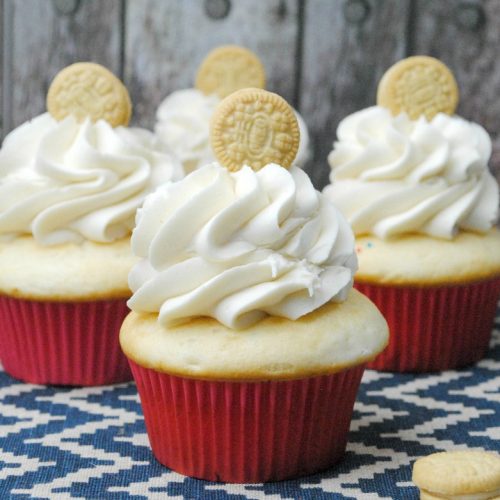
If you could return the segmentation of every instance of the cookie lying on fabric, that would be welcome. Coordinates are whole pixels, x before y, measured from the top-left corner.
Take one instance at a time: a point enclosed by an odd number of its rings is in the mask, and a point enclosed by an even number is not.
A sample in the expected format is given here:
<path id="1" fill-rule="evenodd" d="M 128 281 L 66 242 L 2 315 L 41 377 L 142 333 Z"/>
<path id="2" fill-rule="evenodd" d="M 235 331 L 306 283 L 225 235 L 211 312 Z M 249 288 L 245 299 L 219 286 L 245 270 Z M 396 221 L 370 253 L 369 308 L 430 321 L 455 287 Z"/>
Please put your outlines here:
<path id="1" fill-rule="evenodd" d="M 452 499 L 483 500 L 500 498 L 500 455 L 491 452 L 468 450 L 435 453 L 419 459 L 414 463 L 412 480 L 420 488 L 420 500 L 445 499 Z"/>

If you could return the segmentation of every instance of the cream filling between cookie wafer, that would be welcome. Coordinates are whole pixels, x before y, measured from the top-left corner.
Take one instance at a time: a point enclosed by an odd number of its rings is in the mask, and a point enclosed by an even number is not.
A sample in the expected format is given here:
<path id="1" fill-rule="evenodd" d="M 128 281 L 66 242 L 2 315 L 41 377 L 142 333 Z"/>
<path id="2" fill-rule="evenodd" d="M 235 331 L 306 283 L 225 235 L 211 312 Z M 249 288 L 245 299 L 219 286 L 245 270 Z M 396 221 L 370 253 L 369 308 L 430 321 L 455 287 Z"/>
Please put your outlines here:
<path id="1" fill-rule="evenodd" d="M 217 95 L 206 95 L 194 88 L 179 90 L 174 92 L 165 98 L 158 108 L 156 118 L 155 133 L 176 155 L 183 163 L 186 172 L 190 172 L 215 160 L 209 140 L 209 123 L 215 109 L 221 100 Z M 307 127 L 303 119 L 297 111 L 295 112 L 300 132 L 300 139 L 299 148 L 294 162 L 296 166 L 303 167 L 310 157 L 310 145 Z"/>
<path id="2" fill-rule="evenodd" d="M 420 490 L 435 498 L 446 500 L 490 500 L 498 499 L 500 495 L 500 488 L 493 491 L 463 495 L 456 495 L 443 494 L 432 492 L 424 489 Z"/>
<path id="3" fill-rule="evenodd" d="M 135 213 L 147 194 L 164 182 L 183 176 L 182 166 L 154 136 L 146 130 L 123 127 L 113 128 L 103 120 L 93 123 L 88 119 L 80 124 L 71 116 L 59 122 L 46 113 L 17 128 L 6 137 L 0 153 L 0 237 L 13 237 L 31 233 L 38 243 L 49 245 L 86 240 L 107 243 L 127 236 L 133 228 Z"/>
<path id="4" fill-rule="evenodd" d="M 371 107 L 348 116 L 340 124 L 337 131 L 338 138 L 328 159 L 332 170 L 330 178 L 331 184 L 323 190 L 329 198 L 347 217 L 356 235 L 371 234 L 383 238 L 410 233 L 418 233 L 451 240 L 460 229 L 484 233 L 491 229 L 498 216 L 499 195 L 497 183 L 487 168 L 491 152 L 491 141 L 486 131 L 480 126 L 456 116 L 438 114 L 429 122 L 424 118 L 410 120 L 404 113 L 394 118 L 389 111 L 380 107 Z"/>
<path id="5" fill-rule="evenodd" d="M 193 172 L 180 182 L 167 184 L 148 197 L 137 215 L 137 225 L 132 236 L 133 252 L 143 260 L 130 272 L 129 285 L 134 293 L 128 307 L 137 312 L 158 312 L 160 324 L 170 326 L 197 316 L 211 316 L 230 328 L 245 328 L 268 315 L 297 319 L 330 301 L 343 301 L 352 285 L 352 278 L 357 266 L 353 234 L 344 218 L 323 195 L 315 190 L 306 174 L 294 166 L 289 171 L 275 164 L 269 164 L 256 173 L 247 166 L 232 174 L 216 162 Z"/>

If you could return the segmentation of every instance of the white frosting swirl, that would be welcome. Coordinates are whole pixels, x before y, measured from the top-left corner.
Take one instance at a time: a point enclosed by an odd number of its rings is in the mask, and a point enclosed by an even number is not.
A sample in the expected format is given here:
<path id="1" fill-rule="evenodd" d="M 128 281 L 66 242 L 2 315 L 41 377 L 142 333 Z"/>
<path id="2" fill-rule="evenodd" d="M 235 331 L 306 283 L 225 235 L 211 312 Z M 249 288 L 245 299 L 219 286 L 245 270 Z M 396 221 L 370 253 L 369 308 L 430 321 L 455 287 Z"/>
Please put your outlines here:
<path id="1" fill-rule="evenodd" d="M 221 99 L 215 95 L 206 95 L 196 89 L 190 88 L 174 92 L 165 98 L 157 110 L 155 133 L 176 155 L 182 162 L 186 172 L 190 172 L 215 160 L 210 144 L 209 135 L 209 124 L 213 113 Z M 300 134 L 300 143 L 294 164 L 303 167 L 310 157 L 310 151 L 309 136 L 306 124 L 298 112 L 295 112 L 298 122 Z"/>
<path id="2" fill-rule="evenodd" d="M 422 233 L 430 236 L 451 239 L 460 230 L 486 232 L 493 226 L 498 215 L 499 196 L 497 183 L 487 168 L 491 152 L 491 141 L 486 131 L 480 126 L 456 116 L 438 114 L 429 122 L 424 118 L 412 122 L 405 113 L 394 118 L 384 107 L 371 107 L 348 116 L 340 124 L 337 131 L 338 140 L 328 158 L 332 170 L 330 178 L 331 183 L 323 192 L 346 215 L 356 234 L 373 234 L 381 238 L 408 233 Z"/>
<path id="3" fill-rule="evenodd" d="M 142 259 L 129 274 L 129 285 L 134 293 L 128 304 L 136 312 L 159 312 L 159 323 L 170 325 L 197 316 L 211 316 L 230 328 L 245 328 L 268 315 L 297 319 L 331 300 L 342 301 L 351 287 L 353 275 L 357 267 L 353 234 L 346 221 L 321 193 L 317 192 L 304 172 L 293 166 L 290 171 L 271 163 L 256 173 L 247 166 L 232 174 L 215 162 L 195 171 L 179 182 L 166 184 L 147 197 L 144 206 L 137 212 L 137 225 L 132 236 L 133 252 Z"/>
<path id="4" fill-rule="evenodd" d="M 46 113 L 20 126 L 6 137 L 0 153 L 0 237 L 9 237 L 31 233 L 37 242 L 48 245 L 87 240 L 98 242 L 110 242 L 123 237 L 130 233 L 133 228 L 135 213 L 147 194 L 163 182 L 180 178 L 183 173 L 181 164 L 167 153 L 165 145 L 159 143 L 153 134 L 143 129 L 121 127 L 113 128 L 103 120 L 93 123 L 89 120 L 79 123 L 71 116 L 59 122 Z"/>

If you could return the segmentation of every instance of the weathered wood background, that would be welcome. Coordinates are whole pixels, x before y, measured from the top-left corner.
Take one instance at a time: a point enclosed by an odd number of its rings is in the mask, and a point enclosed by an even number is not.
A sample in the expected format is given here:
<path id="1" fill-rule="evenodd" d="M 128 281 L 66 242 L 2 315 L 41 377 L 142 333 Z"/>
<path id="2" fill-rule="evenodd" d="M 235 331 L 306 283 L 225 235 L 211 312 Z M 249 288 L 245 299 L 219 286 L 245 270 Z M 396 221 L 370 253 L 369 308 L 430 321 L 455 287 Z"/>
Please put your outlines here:
<path id="1" fill-rule="evenodd" d="M 355 110 L 374 104 L 377 84 L 384 71 L 400 58 L 414 54 L 427 54 L 440 58 L 453 70 L 461 90 L 460 114 L 485 126 L 494 139 L 495 149 L 491 166 L 500 179 L 500 0 L 125 0 L 0 0 L 0 25 L 1 29 L 0 74 L 0 137 L 24 121 L 44 111 L 46 91 L 53 77 L 62 67 L 79 60 L 92 60 L 107 66 L 124 80 L 130 91 L 134 104 L 133 123 L 150 128 L 154 125 L 154 111 L 164 96 L 175 90 L 192 86 L 197 67 L 208 51 L 218 45 L 232 43 L 244 45 L 255 51 L 264 62 L 268 76 L 268 89 L 280 93 L 300 110 L 311 130 L 315 157 L 307 169 L 318 189 L 327 182 L 329 169 L 326 162 L 339 120 Z"/>

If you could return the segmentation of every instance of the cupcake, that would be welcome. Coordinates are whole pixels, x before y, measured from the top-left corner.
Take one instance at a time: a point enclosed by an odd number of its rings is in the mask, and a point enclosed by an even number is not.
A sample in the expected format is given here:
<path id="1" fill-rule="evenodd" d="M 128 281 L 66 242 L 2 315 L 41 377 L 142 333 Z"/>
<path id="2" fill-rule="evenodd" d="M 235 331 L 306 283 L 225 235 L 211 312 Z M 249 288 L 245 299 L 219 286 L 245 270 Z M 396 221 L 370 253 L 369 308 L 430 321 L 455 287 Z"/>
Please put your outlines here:
<path id="1" fill-rule="evenodd" d="M 387 319 L 392 334 L 389 346 L 370 366 L 381 370 L 422 372 L 457 368 L 478 361 L 487 351 L 500 290 L 500 234 L 494 226 L 498 213 L 499 197 L 497 184 L 487 167 L 492 148 L 490 138 L 482 127 L 453 114 L 458 95 L 453 77 L 443 64 L 432 58 L 418 56 L 401 61 L 387 72 L 379 85 L 378 105 L 352 114 L 339 123 L 336 141 L 328 159 L 331 169 L 331 182 L 323 192 L 345 215 L 354 230 L 359 263 L 354 285 L 373 300 Z"/>
<path id="2" fill-rule="evenodd" d="M 199 167 L 211 162 L 215 159 L 209 140 L 209 123 L 216 108 L 222 99 L 234 91 L 247 87 L 265 88 L 265 70 L 257 56 L 246 48 L 231 45 L 218 47 L 208 54 L 199 69 L 196 81 L 196 87 L 176 91 L 167 96 L 159 106 L 156 115 L 155 133 L 176 155 L 182 161 L 185 172 L 190 172 Z M 310 158 L 309 134 L 303 118 L 295 111 L 300 131 L 300 142 L 294 164 L 303 167 Z"/>
<path id="3" fill-rule="evenodd" d="M 256 482 L 286 479 L 319 471 L 336 463 L 344 453 L 353 406 L 364 366 L 387 345 L 388 325 L 373 304 L 351 286 L 356 264 L 354 237 L 345 219 L 312 185 L 306 173 L 292 164 L 298 144 L 298 128 L 293 111 L 279 96 L 259 89 L 244 89 L 225 98 L 215 112 L 212 125 L 212 145 L 219 161 L 206 165 L 177 182 L 168 183 L 149 195 L 137 215 L 137 223 L 132 236 L 132 249 L 140 260 L 131 271 L 129 281 L 133 294 L 128 303 L 132 311 L 124 321 L 119 342 L 129 360 L 140 396 L 153 455 L 164 465 L 186 475 L 215 481 Z"/>
<path id="4" fill-rule="evenodd" d="M 49 91 L 48 102 L 49 111 L 18 127 L 6 137 L 0 151 L 0 333 L 0 358 L 6 372 L 18 379 L 32 383 L 75 385 L 97 385 L 130 380 L 131 372 L 118 344 L 119 327 L 128 312 L 126 301 L 130 295 L 127 282 L 128 273 L 137 260 L 130 251 L 130 235 L 136 212 L 147 194 L 159 184 L 182 176 L 182 167 L 148 131 L 126 127 L 130 111 L 130 102 L 122 83 L 103 67 L 90 63 L 78 63 L 63 70 L 55 79 Z"/>

